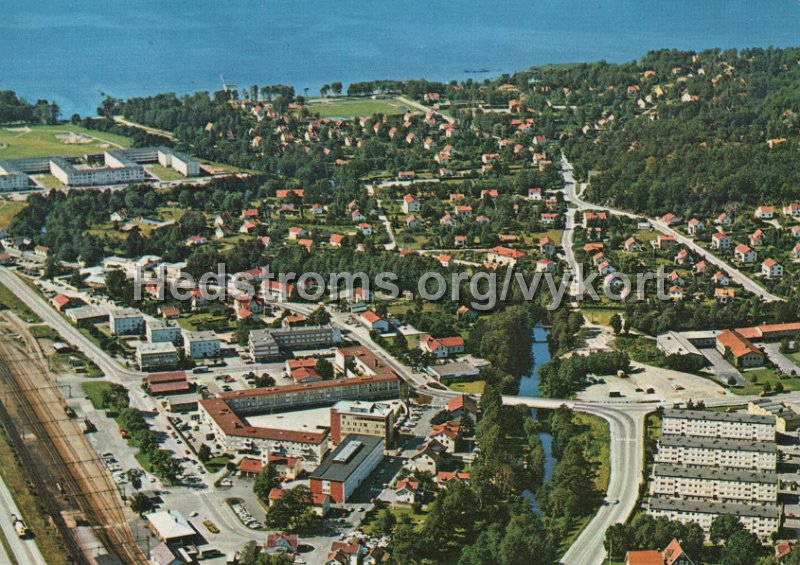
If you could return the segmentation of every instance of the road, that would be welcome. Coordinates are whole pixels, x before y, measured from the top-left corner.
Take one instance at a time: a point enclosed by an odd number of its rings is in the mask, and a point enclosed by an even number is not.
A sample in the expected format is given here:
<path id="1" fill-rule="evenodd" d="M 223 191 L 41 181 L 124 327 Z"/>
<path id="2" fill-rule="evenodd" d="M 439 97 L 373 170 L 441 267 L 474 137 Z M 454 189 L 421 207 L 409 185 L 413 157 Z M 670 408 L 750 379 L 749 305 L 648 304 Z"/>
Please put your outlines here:
<path id="1" fill-rule="evenodd" d="M 611 525 L 626 522 L 635 507 L 643 477 L 643 450 L 644 418 L 647 413 L 656 409 L 659 404 L 592 404 L 570 401 L 511 396 L 503 396 L 503 403 L 510 405 L 524 405 L 533 408 L 550 409 L 565 405 L 577 411 L 599 416 L 608 422 L 610 434 L 610 475 L 605 504 L 600 507 L 594 516 L 562 558 L 561 562 L 567 565 L 601 565 L 606 557 L 603 545 L 606 531 Z"/>
<path id="2" fill-rule="evenodd" d="M 565 200 L 581 209 L 602 209 L 613 215 L 623 216 L 638 220 L 648 220 L 653 227 L 661 233 L 675 237 L 676 241 L 702 257 L 707 262 L 716 266 L 744 288 L 768 302 L 779 301 L 784 299 L 769 292 L 742 272 L 697 244 L 690 238 L 669 227 L 659 220 L 649 218 L 621 210 L 598 205 L 582 200 L 576 192 L 576 182 L 573 175 L 573 167 L 562 153 L 561 163 L 563 180 L 565 184 Z"/>
<path id="3" fill-rule="evenodd" d="M 0 478 L 0 528 L 8 543 L 14 558 L 20 565 L 35 564 L 46 565 L 46 561 L 40 551 L 34 538 L 19 539 L 10 519 L 11 514 L 22 516 L 6 484 Z M 11 562 L 2 546 L 0 546 L 0 561 L 7 563 Z"/>
<path id="4" fill-rule="evenodd" d="M 399 96 L 398 100 L 403 103 L 424 113 L 431 111 L 442 117 L 446 121 L 449 123 L 454 124 L 456 120 L 454 118 L 441 113 L 437 112 L 431 108 L 420 103 L 409 99 L 403 96 Z"/>
<path id="5" fill-rule="evenodd" d="M 172 140 L 176 140 L 176 136 L 170 132 L 150 127 L 131 121 L 121 116 L 114 116 L 113 120 L 117 123 L 130 127 L 140 129 L 148 133 Z"/>

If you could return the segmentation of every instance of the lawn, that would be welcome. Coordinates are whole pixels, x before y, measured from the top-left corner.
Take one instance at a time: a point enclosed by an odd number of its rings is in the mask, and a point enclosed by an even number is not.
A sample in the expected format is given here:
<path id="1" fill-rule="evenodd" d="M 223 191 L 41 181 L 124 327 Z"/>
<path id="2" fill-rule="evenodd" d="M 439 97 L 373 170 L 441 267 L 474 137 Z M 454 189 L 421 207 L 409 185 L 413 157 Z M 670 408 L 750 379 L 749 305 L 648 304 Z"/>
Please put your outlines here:
<path id="1" fill-rule="evenodd" d="M 307 108 L 312 113 L 319 113 L 322 118 L 334 118 L 351 119 L 357 117 L 367 117 L 377 113 L 388 114 L 402 114 L 409 108 L 396 98 L 375 99 L 369 98 L 348 98 L 316 98 L 308 101 Z"/>
<path id="2" fill-rule="evenodd" d="M 2 200 L 0 203 L 0 226 L 7 227 L 10 225 L 11 221 L 20 211 L 26 207 L 26 202 L 20 201 Z"/>
<path id="3" fill-rule="evenodd" d="M 764 385 L 768 384 L 771 391 L 775 391 L 775 386 L 779 381 L 786 391 L 800 390 L 800 377 L 787 377 L 777 370 L 769 368 L 761 368 L 750 370 L 740 372 L 748 384 L 743 387 L 734 387 L 729 390 L 739 395 L 749 395 L 758 394 L 764 391 Z"/>
<path id="4" fill-rule="evenodd" d="M 13 311 L 24 321 L 30 323 L 39 323 L 43 320 L 35 313 L 4 285 L 0 284 L 0 305 Z"/>
<path id="5" fill-rule="evenodd" d="M 171 181 L 185 179 L 184 175 L 174 169 L 160 165 L 149 165 L 145 169 L 162 181 Z"/>
<path id="6" fill-rule="evenodd" d="M 64 188 L 65 185 L 54 176 L 51 174 L 43 174 L 39 175 L 34 175 L 33 177 L 37 183 L 46 189 L 59 189 Z"/>
<path id="7" fill-rule="evenodd" d="M 131 146 L 131 139 L 122 136 L 90 130 L 82 127 L 70 124 L 62 124 L 53 126 L 26 126 L 0 129 L 0 159 L 17 158 L 25 158 L 47 156 L 82 156 L 88 153 L 96 153 L 111 149 Z M 70 133 L 82 134 L 88 139 L 86 143 L 65 143 L 58 139 L 57 135 Z"/>
<path id="8" fill-rule="evenodd" d="M 449 385 L 449 388 L 455 391 L 468 394 L 472 393 L 477 394 L 482 394 L 486 385 L 486 382 L 482 380 L 475 380 L 477 381 L 465 382 L 453 383 Z"/>
<path id="9" fill-rule="evenodd" d="M 87 382 L 81 384 L 81 385 L 87 397 L 88 396 L 92 404 L 95 409 L 103 409 L 102 396 L 105 391 L 109 390 L 113 387 L 113 383 L 107 382 Z"/>
<path id="10" fill-rule="evenodd" d="M 415 528 L 420 529 L 424 522 L 426 513 L 415 513 L 411 507 L 405 506 L 385 506 L 395 517 L 396 523 L 400 524 L 403 523 L 408 519 Z M 377 508 L 368 514 L 362 522 L 361 526 L 361 530 L 366 533 L 373 536 L 382 536 L 383 532 L 378 531 L 373 523 L 378 513 L 382 508 Z"/>
<path id="11" fill-rule="evenodd" d="M 601 325 L 608 326 L 610 325 L 610 319 L 616 314 L 624 315 L 624 309 L 602 308 L 597 308 L 583 307 L 581 310 L 584 316 L 589 322 Z"/>
<path id="12" fill-rule="evenodd" d="M 34 325 L 29 327 L 29 330 L 32 336 L 38 339 L 60 340 L 61 338 L 57 331 L 49 326 L 45 325 Z"/>

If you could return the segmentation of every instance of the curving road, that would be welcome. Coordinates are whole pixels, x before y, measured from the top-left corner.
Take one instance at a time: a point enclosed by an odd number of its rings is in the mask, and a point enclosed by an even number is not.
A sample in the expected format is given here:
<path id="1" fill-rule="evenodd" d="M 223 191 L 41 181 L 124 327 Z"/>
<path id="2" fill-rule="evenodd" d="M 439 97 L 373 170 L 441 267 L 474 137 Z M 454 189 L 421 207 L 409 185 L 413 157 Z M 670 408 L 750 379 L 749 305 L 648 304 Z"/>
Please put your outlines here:
<path id="1" fill-rule="evenodd" d="M 722 259 L 696 244 L 693 240 L 669 227 L 659 220 L 649 218 L 621 210 L 595 204 L 581 199 L 576 192 L 576 182 L 573 175 L 573 167 L 562 153 L 561 160 L 562 174 L 565 185 L 565 200 L 581 209 L 602 209 L 613 215 L 624 216 L 632 219 L 643 220 L 648 220 L 653 227 L 661 233 L 675 237 L 676 241 L 702 257 L 707 262 L 716 266 L 744 288 L 768 302 L 780 301 L 784 299 L 768 291 L 754 281 L 741 271 Z M 574 219 L 575 209 L 569 209 L 572 213 L 574 226 Z"/>
<path id="2" fill-rule="evenodd" d="M 607 503 L 602 505 L 561 559 L 565 565 L 601 565 L 605 558 L 604 542 L 606 530 L 613 524 L 626 522 L 636 505 L 639 493 L 639 487 L 643 481 L 644 451 L 643 443 L 645 415 L 657 408 L 658 404 L 590 404 L 582 402 L 512 396 L 503 396 L 503 403 L 510 405 L 524 405 L 532 408 L 551 409 L 565 405 L 577 411 L 599 416 L 608 422 L 610 435 L 610 476 L 606 499 Z"/>

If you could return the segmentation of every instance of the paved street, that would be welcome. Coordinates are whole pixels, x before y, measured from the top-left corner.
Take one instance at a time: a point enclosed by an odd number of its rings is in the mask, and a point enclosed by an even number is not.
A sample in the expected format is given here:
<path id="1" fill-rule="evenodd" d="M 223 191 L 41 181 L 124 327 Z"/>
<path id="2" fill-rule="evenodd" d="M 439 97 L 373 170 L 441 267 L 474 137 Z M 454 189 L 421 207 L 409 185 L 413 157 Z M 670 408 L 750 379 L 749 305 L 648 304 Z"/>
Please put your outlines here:
<path id="1" fill-rule="evenodd" d="M 687 237 L 667 226 L 663 222 L 621 210 L 595 204 L 582 200 L 575 191 L 576 183 L 573 174 L 573 167 L 562 153 L 561 163 L 562 167 L 562 174 L 565 184 L 565 200 L 581 209 L 603 209 L 614 215 L 624 216 L 634 219 L 647 219 L 655 229 L 666 235 L 673 235 L 677 242 L 683 245 L 723 271 L 732 279 L 749 291 L 767 301 L 776 301 L 784 299 L 771 293 L 759 285 L 742 272 L 731 265 L 695 243 L 692 239 Z"/>
<path id="2" fill-rule="evenodd" d="M 6 484 L 0 478 L 0 528 L 8 543 L 14 558 L 20 565 L 47 565 L 45 560 L 39 549 L 35 539 L 30 536 L 26 539 L 20 539 L 17 535 L 11 520 L 11 515 L 22 516 Z M 4 549 L 0 544 L 0 562 L 7 563 L 11 562 Z"/>

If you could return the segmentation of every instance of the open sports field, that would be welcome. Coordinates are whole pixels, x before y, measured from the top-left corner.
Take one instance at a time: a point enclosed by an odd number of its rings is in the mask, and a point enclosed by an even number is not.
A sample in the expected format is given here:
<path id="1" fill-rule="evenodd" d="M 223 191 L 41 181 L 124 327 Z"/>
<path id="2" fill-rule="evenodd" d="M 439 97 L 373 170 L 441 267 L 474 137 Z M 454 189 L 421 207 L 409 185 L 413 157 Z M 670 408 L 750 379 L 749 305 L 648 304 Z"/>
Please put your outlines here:
<path id="1" fill-rule="evenodd" d="M 131 146 L 131 140 L 123 136 L 90 130 L 83 127 L 69 124 L 50 126 L 34 126 L 0 127 L 0 159 L 21 158 L 48 156 L 81 156 L 88 153 L 97 153 L 109 149 Z"/>
<path id="2" fill-rule="evenodd" d="M 308 110 L 313 114 L 318 112 L 322 118 L 335 118 L 350 119 L 358 117 L 367 117 L 377 113 L 390 114 L 400 114 L 406 112 L 407 106 L 394 97 L 377 99 L 367 98 L 317 98 L 307 101 Z"/>

